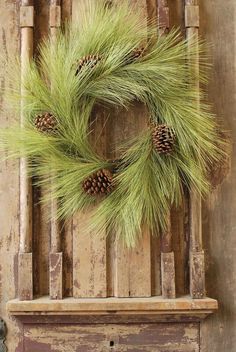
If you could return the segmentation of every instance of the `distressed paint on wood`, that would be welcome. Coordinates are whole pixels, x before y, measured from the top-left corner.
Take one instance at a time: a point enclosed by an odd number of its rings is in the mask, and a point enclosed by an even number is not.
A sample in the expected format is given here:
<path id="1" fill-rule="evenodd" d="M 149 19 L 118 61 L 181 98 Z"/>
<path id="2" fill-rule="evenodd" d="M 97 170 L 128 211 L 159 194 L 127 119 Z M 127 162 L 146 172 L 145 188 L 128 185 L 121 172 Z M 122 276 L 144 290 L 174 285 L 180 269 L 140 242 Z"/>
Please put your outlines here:
<path id="1" fill-rule="evenodd" d="M 75 352 L 80 350 L 84 352 L 99 351 L 103 352 L 108 351 L 142 351 L 180 352 L 182 351 L 195 352 L 199 351 L 199 323 L 183 324 L 174 323 L 168 324 L 157 324 L 121 325 L 98 325 L 81 326 L 71 325 L 67 326 L 62 324 L 58 325 L 48 325 L 46 332 L 44 326 L 39 324 L 37 325 L 26 324 L 24 331 L 24 343 L 25 347 L 24 352 L 33 352 L 66 351 Z"/>
<path id="2" fill-rule="evenodd" d="M 143 236 L 140 240 L 135 249 L 129 250 L 121 243 L 117 240 L 113 250 L 114 256 L 113 270 L 115 281 L 113 285 L 114 287 L 114 295 L 117 297 L 134 297 L 151 296 L 151 235 L 143 226 Z M 114 109 L 113 114 L 114 119 L 110 124 L 109 140 L 110 144 L 115 150 L 115 151 L 110 157 L 114 159 L 119 157 L 116 150 L 120 142 L 124 141 L 138 133 L 147 125 L 147 112 L 144 107 L 137 103 L 135 107 L 132 107 L 129 112 L 118 109 Z M 141 10 L 143 14 L 147 19 L 149 14 L 151 2 L 143 1 L 129 1 L 130 5 L 135 9 Z M 113 1 L 114 4 L 120 2 L 116 1 Z M 152 261 L 152 263 L 156 263 L 156 261 Z M 109 249 L 113 248 L 111 245 Z"/>
<path id="3" fill-rule="evenodd" d="M 176 294 L 175 283 L 175 268 L 174 253 L 172 252 L 167 252 L 169 253 L 162 252 L 161 255 L 161 266 L 162 294 L 163 298 L 167 299 L 171 299 L 175 298 Z"/>
<path id="4" fill-rule="evenodd" d="M 51 205 L 50 238 L 51 241 L 50 246 L 49 269 L 49 278 L 50 282 L 49 287 L 50 297 L 53 299 L 62 299 L 63 295 L 63 255 L 61 251 L 61 224 L 57 217 L 58 203 L 57 199 L 51 199 Z M 50 0 L 49 16 L 50 36 L 52 44 L 55 42 L 58 31 L 61 25 L 61 11 L 60 0 Z M 54 86 L 51 86 L 52 91 Z"/>
<path id="5" fill-rule="evenodd" d="M 235 234 L 236 218 L 236 191 L 235 187 L 236 173 L 236 122 L 235 118 L 236 104 L 236 89 L 235 85 L 236 65 L 235 57 L 236 47 L 236 34 L 235 30 L 236 4 L 235 0 L 224 1 L 220 0 L 200 0 L 200 31 L 201 37 L 211 44 L 208 49 L 211 58 L 212 70 L 209 84 L 207 88 L 209 101 L 213 103 L 214 112 L 223 120 L 224 126 L 230 133 L 233 144 L 233 150 L 229 161 L 227 176 L 222 184 L 215 188 L 203 206 L 203 242 L 206 258 L 206 292 L 219 300 L 219 312 L 202 324 L 201 333 L 201 346 L 202 352 L 209 352 L 214 345 L 214 352 L 228 351 L 234 352 L 236 344 L 236 282 L 235 278 L 236 272 L 236 238 Z"/>
<path id="6" fill-rule="evenodd" d="M 63 224 L 61 234 L 61 248 L 63 255 L 63 296 L 65 297 L 69 297 L 73 295 L 73 241 L 72 220 L 68 220 Z"/>
<path id="7" fill-rule="evenodd" d="M 89 233 L 84 232 L 83 228 L 91 219 L 89 210 L 86 214 L 80 212 L 75 216 L 73 218 L 73 275 L 73 297 L 107 297 L 107 287 L 106 268 L 107 264 L 106 259 L 106 233 L 103 234 Z M 90 121 L 93 127 L 93 131 L 91 139 L 95 149 L 98 153 L 104 155 L 106 148 L 106 129 L 104 129 L 106 118 L 102 112 L 101 114 L 99 109 L 95 109 Z M 81 7 L 87 8 L 89 1 L 74 1 L 72 3 L 72 21 L 82 21 L 80 14 Z M 91 213 L 93 210 L 91 207 Z"/>
<path id="8" fill-rule="evenodd" d="M 217 309 L 217 301 L 210 298 L 206 298 L 199 300 L 198 299 L 194 300 L 189 296 L 178 298 L 172 300 L 164 299 L 162 296 L 149 298 L 150 297 L 140 298 L 114 298 L 114 297 L 99 299 L 101 298 L 85 298 L 77 299 L 70 297 L 62 300 L 52 301 L 46 296 L 44 297 L 37 298 L 32 301 L 19 301 L 19 299 L 12 300 L 8 302 L 8 311 L 15 315 L 33 314 L 39 312 L 44 312 L 44 314 L 65 315 L 72 312 L 77 315 L 84 314 L 94 314 L 94 312 L 104 315 L 109 312 L 115 314 L 122 312 L 128 312 L 136 315 L 142 312 L 157 312 L 169 312 L 175 314 L 175 312 L 189 312 L 206 311 L 211 311 Z"/>
<path id="9" fill-rule="evenodd" d="M 190 193 L 190 262 L 190 290 L 193 298 L 202 298 L 205 294 L 205 283 L 204 260 L 204 253 L 202 250 L 202 204 L 201 195 L 196 190 L 192 189 Z M 199 18 L 197 22 L 196 19 L 196 15 L 200 16 L 199 15 L 198 0 L 185 0 L 185 17 L 186 35 L 187 39 L 190 44 L 194 37 L 198 37 L 199 31 L 198 27 L 199 23 Z M 196 53 L 196 58 L 194 64 L 194 68 L 197 75 L 199 72 L 199 58 Z M 197 91 L 199 91 L 199 82 L 196 78 L 194 84 Z M 196 105 L 197 103 L 200 109 L 200 95 L 196 100 Z"/>
<path id="10" fill-rule="evenodd" d="M 202 252 L 191 252 L 190 255 L 190 293 L 192 297 L 197 298 L 203 298 L 205 295 L 205 260 L 204 251 L 200 251 Z"/>
<path id="11" fill-rule="evenodd" d="M 33 267 L 32 265 L 33 261 L 32 257 L 32 253 L 19 253 L 18 258 L 18 293 L 20 300 L 32 300 L 33 298 L 33 274 L 32 276 L 33 271 Z"/>
<path id="12" fill-rule="evenodd" d="M 82 226 L 86 226 L 86 222 L 89 221 L 89 211 L 84 214 L 81 213 L 73 219 L 73 297 L 107 297 L 106 268 L 106 239 L 93 233 L 84 233 L 80 230 Z"/>
<path id="13" fill-rule="evenodd" d="M 19 298 L 22 300 L 33 300 L 33 268 L 32 245 L 32 232 L 33 228 L 32 221 L 32 181 L 29 179 L 27 170 L 29 161 L 25 158 L 20 158 L 20 207 L 19 211 L 20 221 L 20 242 L 18 260 L 18 288 Z M 21 69 L 21 79 L 23 80 L 29 62 L 33 55 L 33 37 L 34 15 L 34 7 L 30 5 L 29 1 L 22 0 L 20 10 L 21 43 L 21 53 L 20 57 Z M 22 127 L 25 122 L 25 117 L 23 113 L 24 105 L 24 99 L 21 99 L 21 110 L 20 123 Z M 21 93 L 24 97 L 24 87 L 22 83 L 21 88 Z"/>
<path id="14" fill-rule="evenodd" d="M 0 221 L 1 224 L 0 235 L 0 304 L 1 318 L 3 318 L 7 326 L 7 330 L 6 345 L 9 351 L 15 351 L 18 343 L 21 337 L 18 325 L 14 319 L 7 314 L 6 307 L 7 301 L 18 295 L 18 284 L 17 286 L 18 266 L 19 232 L 19 160 L 0 160 Z M 20 53 L 20 35 L 19 20 L 20 2 L 0 0 L 0 51 L 1 55 L 0 62 L 0 85 L 1 89 L 0 98 L 0 115 L 1 127 L 7 127 L 12 124 L 19 122 L 19 115 L 13 114 L 6 92 L 3 90 L 12 87 L 12 83 L 9 79 L 6 68 L 10 57 L 19 57 Z M 0 158 L 6 154 L 1 152 Z"/>
<path id="15" fill-rule="evenodd" d="M 49 278 L 50 279 L 49 286 L 50 298 L 53 299 L 62 299 L 63 295 L 63 254 L 61 253 L 50 253 L 49 260 L 50 275 Z"/>
<path id="16" fill-rule="evenodd" d="M 161 234 L 161 240 L 160 238 L 161 246 L 161 286 L 162 296 L 165 298 L 174 298 L 176 294 L 175 281 L 175 257 L 174 253 L 172 249 L 172 234 L 171 213 L 170 209 L 166 215 L 167 219 L 167 224 L 166 231 Z M 163 36 L 168 33 L 170 28 L 169 13 L 169 8 L 167 0 L 158 0 L 158 28 L 159 26 L 158 32 L 159 36 Z"/>

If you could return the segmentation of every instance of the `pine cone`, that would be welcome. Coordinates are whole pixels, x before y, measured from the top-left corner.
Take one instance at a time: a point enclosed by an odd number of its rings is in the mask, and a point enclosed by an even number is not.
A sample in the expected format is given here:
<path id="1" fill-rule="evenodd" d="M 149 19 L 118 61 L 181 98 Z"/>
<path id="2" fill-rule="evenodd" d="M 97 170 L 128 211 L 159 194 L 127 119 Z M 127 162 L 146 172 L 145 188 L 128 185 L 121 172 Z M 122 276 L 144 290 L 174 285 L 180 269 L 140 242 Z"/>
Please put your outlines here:
<path id="1" fill-rule="evenodd" d="M 141 48 L 136 48 L 127 56 L 126 60 L 126 64 L 128 64 L 132 63 L 136 60 L 142 57 L 144 53 L 144 47 L 139 47 Z"/>
<path id="2" fill-rule="evenodd" d="M 55 117 L 55 116 L 50 113 L 46 112 L 46 113 L 39 115 L 36 116 L 34 122 L 35 125 L 38 131 L 40 132 L 51 133 L 49 134 L 57 132 L 57 121 Z"/>
<path id="3" fill-rule="evenodd" d="M 152 135 L 152 140 L 154 148 L 158 153 L 163 154 L 168 154 L 172 152 L 174 148 L 175 140 L 176 137 L 174 132 L 173 129 L 165 124 L 159 124 L 161 125 L 157 125 L 153 128 Z"/>
<path id="4" fill-rule="evenodd" d="M 82 185 L 84 192 L 90 195 L 104 195 L 108 194 L 112 191 L 113 187 L 112 183 L 113 179 L 112 174 L 108 169 L 101 169 L 86 179 L 84 181 Z"/>
<path id="5" fill-rule="evenodd" d="M 77 62 L 77 69 L 75 75 L 77 76 L 81 70 L 82 69 L 86 67 L 94 68 L 97 64 L 101 59 L 102 58 L 98 55 L 88 55 L 86 56 L 85 56 Z"/>

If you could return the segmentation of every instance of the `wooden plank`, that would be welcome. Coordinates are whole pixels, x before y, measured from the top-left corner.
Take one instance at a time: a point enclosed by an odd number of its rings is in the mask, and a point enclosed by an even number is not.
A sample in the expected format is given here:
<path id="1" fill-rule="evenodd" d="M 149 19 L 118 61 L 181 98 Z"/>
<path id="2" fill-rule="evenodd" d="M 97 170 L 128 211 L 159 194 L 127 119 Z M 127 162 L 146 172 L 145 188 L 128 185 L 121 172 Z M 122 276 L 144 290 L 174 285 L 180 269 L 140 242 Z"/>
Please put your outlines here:
<path id="1" fill-rule="evenodd" d="M 31 251 L 32 243 L 32 184 L 27 174 L 27 161 L 25 158 L 21 158 L 20 161 L 20 250 L 22 253 Z M 21 27 L 21 75 L 22 79 L 23 79 L 27 65 L 29 61 L 33 54 L 33 28 L 25 27 Z M 24 117 L 22 112 L 21 115 L 21 125 L 25 124 L 24 123 Z M 22 97 L 24 93 L 23 86 L 21 89 Z M 24 100 L 22 100 L 21 104 L 23 109 Z"/>
<path id="2" fill-rule="evenodd" d="M 18 293 L 19 299 L 23 301 L 26 300 L 32 300 L 33 298 L 33 280 L 32 272 L 33 274 L 32 261 L 32 253 L 19 253 L 18 258 L 18 281 L 19 279 L 18 286 Z"/>
<path id="3" fill-rule="evenodd" d="M 20 9 L 20 27 L 34 27 L 34 7 L 32 6 L 21 6 Z"/>
<path id="4" fill-rule="evenodd" d="M 63 280 L 63 254 L 61 253 L 53 253 L 53 251 L 50 255 L 49 265 L 50 271 L 50 282 L 49 286 L 50 296 L 51 299 L 62 299 L 63 295 L 63 284 L 62 286 Z"/>
<path id="5" fill-rule="evenodd" d="M 174 205 L 171 209 L 171 227 L 173 236 L 172 237 L 172 249 L 174 253 L 175 257 L 175 276 L 176 294 L 177 296 L 187 294 L 189 291 L 189 193 L 184 189 L 183 196 L 183 201 L 182 205 L 176 208 Z M 169 11 L 169 18 L 170 28 L 180 28 L 180 29 L 184 38 L 185 34 L 185 27 L 183 1 L 181 0 L 177 0 L 173 1 L 168 1 Z"/>
<path id="6" fill-rule="evenodd" d="M 199 6 L 193 5 L 188 5 L 186 6 L 185 7 L 185 26 L 188 27 L 199 27 Z"/>
<path id="7" fill-rule="evenodd" d="M 48 329 L 42 324 L 38 326 L 35 324 L 26 324 L 24 331 L 24 340 L 25 352 L 38 352 L 42 351 L 49 352 L 53 350 L 60 352 L 63 340 L 63 348 L 71 352 L 82 351 L 86 352 L 93 351 L 107 352 L 110 351 L 119 351 L 123 352 L 127 351 L 146 352 L 160 351 L 167 352 L 180 352 L 184 351 L 195 352 L 199 351 L 199 323 L 187 323 L 177 324 L 179 323 L 165 324 L 160 323 L 158 324 L 135 324 L 131 325 L 123 324 L 119 325 L 107 324 L 93 324 L 88 326 L 68 325 L 64 324 L 50 325 Z"/>
<path id="8" fill-rule="evenodd" d="M 61 26 L 61 6 L 59 5 L 55 5 L 51 2 L 49 18 L 49 21 L 51 29 L 55 27 L 57 28 Z"/>
<path id="9" fill-rule="evenodd" d="M 190 242 L 191 250 L 196 251 L 201 251 L 202 247 L 202 225 L 201 198 L 199 194 L 195 191 L 191 191 L 190 196 Z"/>
<path id="10" fill-rule="evenodd" d="M 144 226 L 142 237 L 134 249 L 129 250 L 121 244 L 116 244 L 115 251 L 116 251 L 115 260 L 115 297 L 124 297 L 128 295 L 131 297 L 151 296 L 151 235 Z M 123 111 L 114 111 L 113 115 L 114 119 L 112 123 L 113 134 L 110 136 L 113 146 L 118 146 L 121 141 L 129 138 L 129 137 L 138 133 L 145 127 L 146 129 L 147 119 L 147 112 L 142 105 L 137 104 L 134 108 L 131 108 L 129 112 Z M 137 9 L 141 10 L 144 16 L 148 19 L 148 8 L 146 0 L 140 1 L 128 1 L 134 10 Z M 118 119 L 115 118 L 116 113 L 123 117 Z M 118 158 L 120 156 L 116 154 L 116 155 L 112 157 Z"/>
<path id="11" fill-rule="evenodd" d="M 74 297 L 107 297 L 107 284 L 106 251 L 106 233 L 98 235 L 96 233 L 92 233 L 87 234 L 83 232 L 83 228 L 90 220 L 90 214 L 89 210 L 86 214 L 79 212 L 73 219 L 73 284 L 74 282 L 73 293 Z M 106 118 L 102 112 L 99 109 L 94 112 L 93 121 L 93 132 L 91 135 L 92 142 L 96 151 L 99 153 L 104 155 L 106 148 L 106 130 L 104 126 Z M 74 1 L 72 3 L 72 21 L 83 21 L 80 17 L 80 9 L 88 5 L 89 1 Z M 97 136 L 102 134 L 102 138 L 97 141 Z M 91 213 L 93 210 L 91 207 Z"/>
<path id="12" fill-rule="evenodd" d="M 129 272 L 129 293 L 130 297 L 146 297 L 151 296 L 151 245 L 150 232 L 143 227 L 142 239 L 137 245 L 137 247 L 131 250 L 129 254 L 129 263 L 130 267 Z"/>
<path id="13" fill-rule="evenodd" d="M 236 40 L 235 23 L 236 4 L 235 0 L 224 1 L 220 0 L 200 1 L 200 34 L 209 45 L 208 49 L 212 66 L 211 75 L 207 90 L 207 95 L 216 115 L 223 120 L 223 127 L 230 131 L 233 144 L 233 151 L 230 157 L 229 168 L 223 183 L 214 190 L 203 204 L 203 243 L 206 259 L 206 285 L 207 293 L 219 300 L 220 311 L 201 325 L 201 352 L 207 352 L 211 350 L 213 345 L 216 352 L 226 351 L 234 352 L 236 344 L 236 282 L 235 278 L 236 268 L 236 238 L 235 234 L 236 218 L 236 190 L 235 186 L 236 174 L 236 143 L 236 122 L 235 117 L 236 105 L 235 82 L 234 78 L 236 74 L 235 55 L 235 44 Z"/>
<path id="14" fill-rule="evenodd" d="M 129 272 L 129 263 L 130 259 L 129 256 L 129 252 L 119 240 L 116 240 L 114 250 L 115 254 L 114 261 L 115 270 L 114 268 L 114 296 L 117 297 L 129 297 L 130 293 L 129 280 L 130 277 Z"/>
<path id="15" fill-rule="evenodd" d="M 38 312 L 63 314 L 74 313 L 79 315 L 84 313 L 93 315 L 96 311 L 97 314 L 106 314 L 112 312 L 116 315 L 119 312 L 123 314 L 125 312 L 135 314 L 141 314 L 141 312 L 165 312 L 171 313 L 189 311 L 213 311 L 218 308 L 218 304 L 216 300 L 209 298 L 205 298 L 200 300 L 191 298 L 190 296 L 186 296 L 169 300 L 165 299 L 161 296 L 148 298 L 113 298 L 115 297 L 99 299 L 101 298 L 90 298 L 76 299 L 71 297 L 60 300 L 51 300 L 46 296 L 44 297 L 36 298 L 32 301 L 21 301 L 17 299 L 12 300 L 7 303 L 8 312 L 12 314 L 24 314 Z"/>
<path id="16" fill-rule="evenodd" d="M 39 326 L 32 324 L 25 325 L 24 340 L 25 352 L 31 352 L 32 350 L 36 352 L 42 351 L 49 352 L 53 349 L 59 351 L 62 343 L 62 339 L 69 342 L 63 344 L 64 347 L 72 352 L 80 350 L 85 352 L 90 351 L 101 351 L 105 352 L 112 351 L 128 351 L 147 352 L 158 351 L 179 352 L 184 351 L 195 352 L 199 352 L 199 324 L 195 323 L 169 324 L 163 324 L 159 324 L 121 325 L 115 325 L 109 324 L 106 326 L 103 325 L 77 326 L 62 324 L 51 326 L 48 330 L 43 326 Z"/>
<path id="17" fill-rule="evenodd" d="M 171 252 L 166 253 L 162 252 L 161 255 L 161 268 L 162 288 L 162 294 L 163 298 L 167 299 L 171 299 L 175 298 L 176 294 L 175 285 L 175 269 L 174 254 L 175 253 Z"/>
<path id="18" fill-rule="evenodd" d="M 205 293 L 205 281 L 204 274 L 202 271 L 204 268 L 204 252 L 202 252 L 202 203 L 200 194 L 195 190 L 191 190 L 190 197 L 190 287 L 191 293 L 195 296 L 202 297 Z M 188 15 L 189 13 L 188 6 L 194 6 L 194 17 L 199 10 L 195 9 L 198 8 L 198 0 L 185 0 L 185 17 L 186 35 L 189 43 L 191 44 L 192 38 L 198 36 L 199 29 L 196 25 L 196 16 L 193 24 L 194 26 L 190 26 Z M 197 74 L 199 70 L 199 58 L 196 53 L 195 66 L 195 70 Z M 199 81 L 195 80 L 194 84 L 195 84 L 197 90 L 199 90 Z M 196 104 L 200 107 L 200 97 L 197 97 Z M 199 287 L 199 292 L 195 291 L 195 287 Z M 198 256 L 197 252 L 199 252 L 199 256 Z"/>
<path id="19" fill-rule="evenodd" d="M 156 296 L 161 295 L 161 262 L 160 257 L 161 259 L 160 240 L 160 236 L 156 235 L 152 235 L 151 240 L 151 296 Z"/>
<path id="20" fill-rule="evenodd" d="M 158 8 L 157 6 L 158 12 L 158 21 L 159 35 L 163 35 L 163 34 L 167 33 L 170 27 L 169 11 L 168 0 L 158 0 Z"/>
<path id="21" fill-rule="evenodd" d="M 33 231 L 32 222 L 32 183 L 28 176 L 27 170 L 28 166 L 28 160 L 25 158 L 21 158 L 20 161 L 20 235 L 20 241 L 18 261 L 18 286 L 20 299 L 25 300 L 29 300 L 33 299 L 33 281 L 32 252 L 32 229 Z M 33 55 L 33 27 L 34 23 L 33 18 L 34 9 L 33 6 L 25 6 L 30 5 L 28 1 L 23 0 L 21 3 L 20 14 L 21 36 L 21 79 L 23 80 L 25 75 L 26 69 L 30 59 Z M 21 126 L 23 126 L 25 118 L 23 113 L 24 101 L 22 98 L 21 103 Z M 24 88 L 21 84 L 21 95 L 24 96 Z"/>
<path id="22" fill-rule="evenodd" d="M 166 213 L 167 221 L 167 226 L 166 231 L 161 234 L 161 280 L 162 294 L 164 298 L 174 298 L 176 293 L 175 284 L 175 264 L 174 253 L 172 249 L 172 237 L 171 214 L 170 209 L 167 215 Z M 158 0 L 158 18 L 159 36 L 162 36 L 169 32 L 170 26 L 169 7 L 168 0 Z"/>
<path id="23" fill-rule="evenodd" d="M 106 270 L 106 238 L 99 236 L 93 233 L 86 233 L 81 230 L 90 219 L 89 211 L 84 214 L 81 213 L 73 219 L 73 292 L 73 296 L 77 298 L 80 297 L 106 297 L 107 293 Z"/>
<path id="24" fill-rule="evenodd" d="M 190 293 L 192 297 L 196 299 L 197 298 L 201 299 L 206 296 L 205 295 L 205 266 L 204 251 L 200 251 L 202 252 L 191 252 L 190 257 Z"/>
<path id="25" fill-rule="evenodd" d="M 68 297 L 73 296 L 73 233 L 72 228 L 73 226 L 72 219 L 70 219 L 62 226 L 62 230 L 61 235 L 62 236 L 61 243 L 61 248 L 63 255 L 63 295 L 64 297 Z"/>
<path id="26" fill-rule="evenodd" d="M 21 338 L 21 329 L 14 319 L 12 320 L 6 311 L 6 303 L 12 298 L 18 296 L 18 260 L 19 242 L 20 238 L 19 233 L 19 164 L 18 160 L 7 160 L 3 161 L 2 159 L 6 154 L 1 151 L 0 174 L 0 222 L 1 226 L 0 233 L 1 238 L 0 243 L 0 304 L 1 318 L 5 321 L 7 328 L 7 336 L 6 343 L 8 351 L 16 351 Z M 1 128 L 9 127 L 20 123 L 20 114 L 14 113 L 13 108 L 9 102 L 9 97 L 8 93 L 9 89 L 16 88 L 16 86 L 8 74 L 12 59 L 20 57 L 20 31 L 19 22 L 20 2 L 0 0 L 0 30 L 1 34 L 0 39 L 0 84 L 1 88 L 0 101 L 0 118 Z"/>
<path id="27" fill-rule="evenodd" d="M 171 224 L 173 236 L 172 239 L 173 250 L 175 254 L 175 273 L 176 295 L 184 295 L 189 293 L 189 230 L 189 193 L 186 189 L 183 193 L 183 201 L 182 205 L 176 208 L 172 206 L 171 213 Z"/>
<path id="28" fill-rule="evenodd" d="M 58 204 L 57 199 L 51 199 L 51 217 L 50 226 L 51 224 L 50 232 L 51 244 L 49 262 L 49 272 L 50 282 L 49 287 L 50 297 L 53 299 L 62 299 L 63 295 L 63 254 L 61 251 L 61 225 L 57 217 Z M 59 28 L 61 24 L 61 12 L 60 1 L 51 0 L 50 5 L 49 16 L 49 20 L 50 32 L 52 44 L 54 43 Z M 50 88 L 53 89 L 53 87 Z"/>

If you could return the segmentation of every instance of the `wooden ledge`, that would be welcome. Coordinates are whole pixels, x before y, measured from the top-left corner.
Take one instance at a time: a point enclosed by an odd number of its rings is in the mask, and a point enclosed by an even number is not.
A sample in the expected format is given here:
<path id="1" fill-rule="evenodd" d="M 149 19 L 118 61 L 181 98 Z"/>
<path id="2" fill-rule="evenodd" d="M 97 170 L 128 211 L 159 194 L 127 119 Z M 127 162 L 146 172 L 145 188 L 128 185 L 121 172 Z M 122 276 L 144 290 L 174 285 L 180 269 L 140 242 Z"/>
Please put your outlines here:
<path id="1" fill-rule="evenodd" d="M 112 315 L 147 315 L 151 314 L 160 315 L 175 315 L 179 314 L 184 315 L 201 315 L 204 317 L 218 309 L 218 304 L 216 300 L 210 298 L 198 299 L 193 299 L 189 296 L 186 296 L 174 299 L 164 299 L 160 296 L 145 298 L 91 298 L 83 299 L 67 298 L 60 300 L 52 300 L 48 297 L 43 297 L 35 299 L 31 301 L 19 301 L 18 299 L 12 300 L 7 303 L 8 312 L 13 315 L 18 315 L 22 316 L 27 315 L 78 315 Z"/>

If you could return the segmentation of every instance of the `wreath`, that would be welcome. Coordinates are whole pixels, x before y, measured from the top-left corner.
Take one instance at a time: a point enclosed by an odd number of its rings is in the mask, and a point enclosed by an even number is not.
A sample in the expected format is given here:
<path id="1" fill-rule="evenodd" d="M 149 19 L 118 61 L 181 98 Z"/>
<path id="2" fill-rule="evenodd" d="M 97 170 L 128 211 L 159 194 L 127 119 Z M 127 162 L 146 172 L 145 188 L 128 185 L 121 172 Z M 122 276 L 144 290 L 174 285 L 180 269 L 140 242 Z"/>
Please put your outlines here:
<path id="1" fill-rule="evenodd" d="M 100 1 L 82 13 L 83 22 L 76 26 L 72 24 L 60 32 L 54 42 L 47 40 L 40 46 L 38 58 L 29 62 L 23 81 L 24 95 L 18 97 L 24 101 L 23 111 L 26 122 L 22 128 L 14 127 L 1 131 L 2 145 L 8 149 L 11 156 L 23 156 L 29 158 L 29 170 L 36 178 L 36 183 L 50 185 L 50 195 L 43 197 L 45 202 L 51 197 L 58 200 L 58 218 L 70 217 L 77 212 L 93 209 L 91 220 L 84 231 L 96 230 L 96 233 L 116 233 L 129 246 L 134 246 L 141 235 L 144 223 L 155 234 L 166 229 L 167 223 L 167 214 L 172 204 L 179 205 L 182 200 L 183 187 L 194 189 L 203 195 L 209 190 L 208 173 L 210 167 L 222 158 L 224 141 L 219 137 L 217 122 L 206 102 L 201 102 L 200 110 L 197 101 L 200 93 L 194 82 L 206 82 L 206 62 L 202 43 L 194 37 L 188 42 L 175 30 L 162 37 L 157 37 L 155 24 L 149 23 L 147 33 L 147 23 L 141 14 L 134 11 L 124 3 L 114 8 L 106 6 L 104 1 Z M 120 157 L 116 160 L 109 160 L 96 153 L 90 142 L 90 135 L 93 128 L 91 117 L 95 105 L 122 107 L 129 109 L 135 101 L 143 102 L 148 112 L 147 127 L 130 141 L 125 141 L 120 147 Z M 196 57 L 200 54 L 201 60 L 200 71 L 195 69 Z"/>

